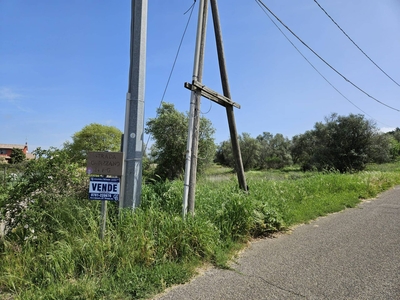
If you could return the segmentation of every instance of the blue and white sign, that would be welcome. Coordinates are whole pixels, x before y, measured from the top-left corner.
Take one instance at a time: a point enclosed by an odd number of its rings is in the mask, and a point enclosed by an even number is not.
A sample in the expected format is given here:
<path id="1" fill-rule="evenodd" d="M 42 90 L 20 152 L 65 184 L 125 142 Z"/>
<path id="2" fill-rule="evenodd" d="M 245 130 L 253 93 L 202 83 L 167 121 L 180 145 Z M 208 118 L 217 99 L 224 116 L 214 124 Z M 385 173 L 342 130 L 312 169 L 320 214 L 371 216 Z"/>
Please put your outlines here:
<path id="1" fill-rule="evenodd" d="M 95 177 L 90 177 L 89 196 L 89 200 L 104 200 L 117 201 L 119 200 L 120 186 L 120 178 L 115 178 Z"/>

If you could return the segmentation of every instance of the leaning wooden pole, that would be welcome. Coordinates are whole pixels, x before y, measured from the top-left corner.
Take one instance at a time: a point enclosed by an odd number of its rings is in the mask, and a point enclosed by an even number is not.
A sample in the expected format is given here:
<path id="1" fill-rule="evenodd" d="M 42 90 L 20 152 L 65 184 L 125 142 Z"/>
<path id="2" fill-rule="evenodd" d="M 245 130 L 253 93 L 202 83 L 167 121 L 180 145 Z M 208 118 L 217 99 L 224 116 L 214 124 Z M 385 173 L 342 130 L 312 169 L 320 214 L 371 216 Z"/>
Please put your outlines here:
<path id="1" fill-rule="evenodd" d="M 231 95 L 229 86 L 223 46 L 221 29 L 217 4 L 217 0 L 210 0 L 214 26 L 219 65 L 220 73 L 224 96 L 231 99 Z M 247 191 L 248 187 L 246 181 L 243 165 L 236 127 L 233 106 L 229 105 L 225 105 L 228 120 L 231 139 L 232 147 L 236 165 L 236 170 L 238 178 L 239 185 L 242 190 Z"/>

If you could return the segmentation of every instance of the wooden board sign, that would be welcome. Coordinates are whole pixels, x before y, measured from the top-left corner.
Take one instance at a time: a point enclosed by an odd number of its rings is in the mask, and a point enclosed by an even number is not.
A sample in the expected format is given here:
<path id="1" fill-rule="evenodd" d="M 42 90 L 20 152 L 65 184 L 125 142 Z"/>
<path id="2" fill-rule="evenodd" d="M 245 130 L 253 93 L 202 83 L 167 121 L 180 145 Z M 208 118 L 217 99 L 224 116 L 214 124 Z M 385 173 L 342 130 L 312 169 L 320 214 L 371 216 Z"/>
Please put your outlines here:
<path id="1" fill-rule="evenodd" d="M 122 152 L 88 152 L 87 159 L 87 163 L 86 174 L 106 175 L 117 176 L 122 176 L 123 154 Z"/>

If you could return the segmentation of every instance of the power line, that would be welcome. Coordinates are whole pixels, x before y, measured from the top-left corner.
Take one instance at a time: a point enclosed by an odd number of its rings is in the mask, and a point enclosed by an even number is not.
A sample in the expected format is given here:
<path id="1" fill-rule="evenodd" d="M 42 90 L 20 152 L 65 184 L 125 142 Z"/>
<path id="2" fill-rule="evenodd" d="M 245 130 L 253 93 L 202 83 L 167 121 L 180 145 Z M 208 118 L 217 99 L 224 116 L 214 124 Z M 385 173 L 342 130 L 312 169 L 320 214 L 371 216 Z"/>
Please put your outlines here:
<path id="1" fill-rule="evenodd" d="M 270 20 L 282 34 L 288 41 L 297 51 L 311 66 L 329 85 L 345 99 L 355 107 L 365 114 L 366 115 L 378 122 L 386 126 L 390 127 L 390 125 L 388 125 L 378 120 L 367 113 L 359 107 L 349 99 L 334 86 L 317 68 L 308 60 L 305 56 L 296 46 L 289 38 L 269 15 L 259 3 L 258 4 L 260 7 Z"/>
<path id="2" fill-rule="evenodd" d="M 186 25 L 178 47 L 177 51 L 171 70 L 165 87 L 160 103 L 159 108 L 160 108 L 166 94 L 167 90 L 169 86 L 169 83 L 173 73 L 180 51 L 181 48 L 190 22 L 195 5 L 196 1 L 197 0 L 194 0 L 194 2 L 191 6 L 184 14 L 185 14 L 190 11 L 190 14 Z"/>
<path id="3" fill-rule="evenodd" d="M 184 15 L 188 13 L 190 11 L 189 17 L 187 22 L 183 33 L 179 44 L 171 70 L 168 78 L 160 101 L 159 108 L 161 108 L 161 106 L 164 101 L 165 96 L 169 86 L 170 81 L 172 77 L 180 51 L 189 25 L 196 2 L 196 0 L 194 0 L 194 1 L 190 8 L 186 11 L 185 11 Z M 150 134 L 144 148 L 144 152 L 146 151 L 150 138 Z"/>
<path id="4" fill-rule="evenodd" d="M 261 1 L 263 0 L 256 0 L 254 1 L 258 2 L 279 22 L 295 37 L 306 47 L 315 55 L 329 67 L 346 81 L 352 85 L 357 89 L 363 93 L 370 98 L 383 105 L 393 110 L 400 112 L 400 110 L 389 105 L 383 102 L 372 96 L 348 79 L 338 71 L 326 61 L 319 55 L 299 37 L 284 23 Z"/>
<path id="5" fill-rule="evenodd" d="M 378 65 L 356 44 L 350 37 L 338 24 L 327 12 L 316 0 L 313 1 L 319 6 L 319 7 L 331 20 L 342 32 L 363 54 L 384 74 L 397 85 L 400 87 L 400 84 L 398 83 L 390 76 Z"/>

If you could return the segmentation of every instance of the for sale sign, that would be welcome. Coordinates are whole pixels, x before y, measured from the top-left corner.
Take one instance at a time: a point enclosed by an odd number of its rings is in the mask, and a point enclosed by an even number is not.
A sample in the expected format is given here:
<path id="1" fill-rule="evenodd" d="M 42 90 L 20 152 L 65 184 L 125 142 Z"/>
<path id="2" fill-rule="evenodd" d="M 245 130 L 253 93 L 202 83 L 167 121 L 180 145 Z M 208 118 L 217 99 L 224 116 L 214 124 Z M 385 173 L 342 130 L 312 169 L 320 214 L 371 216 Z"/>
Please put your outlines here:
<path id="1" fill-rule="evenodd" d="M 89 200 L 104 200 L 117 201 L 119 200 L 120 186 L 120 178 L 92 177 L 90 178 L 89 195 Z"/>

